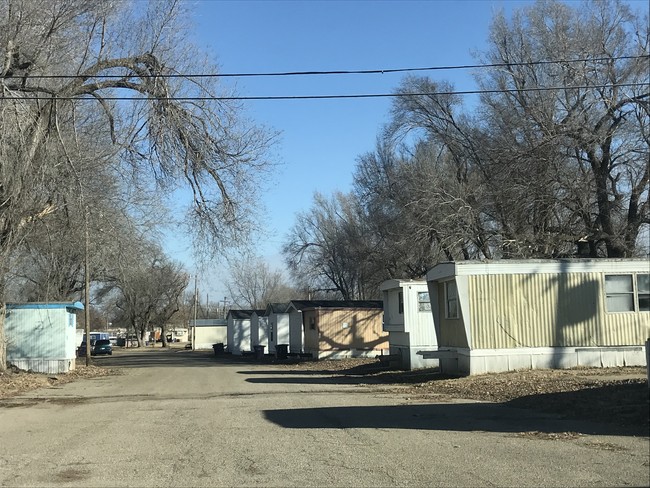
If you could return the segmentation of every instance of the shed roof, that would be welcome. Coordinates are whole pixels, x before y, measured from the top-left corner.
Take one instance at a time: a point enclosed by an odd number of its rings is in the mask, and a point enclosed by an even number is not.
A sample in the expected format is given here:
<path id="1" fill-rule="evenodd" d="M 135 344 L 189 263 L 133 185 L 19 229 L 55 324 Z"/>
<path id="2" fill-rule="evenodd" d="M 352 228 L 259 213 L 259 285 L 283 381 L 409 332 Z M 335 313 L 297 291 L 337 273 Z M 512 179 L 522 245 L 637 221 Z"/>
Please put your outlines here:
<path id="1" fill-rule="evenodd" d="M 410 285 L 422 285 L 426 286 L 426 279 L 393 279 L 387 280 L 381 283 L 380 288 L 381 291 L 385 291 Z"/>
<path id="2" fill-rule="evenodd" d="M 256 310 L 245 309 L 235 310 L 231 309 L 228 314 L 228 317 L 232 317 L 234 319 L 249 319 L 255 311 Z"/>
<path id="3" fill-rule="evenodd" d="M 70 308 L 80 310 L 84 310 L 84 306 L 81 302 L 78 301 L 74 302 L 38 302 L 16 303 L 7 303 L 6 306 L 7 309 L 51 309 Z"/>
<path id="4" fill-rule="evenodd" d="M 290 303 L 269 303 L 267 306 L 265 313 L 267 316 L 271 313 L 287 313 L 290 305 Z"/>

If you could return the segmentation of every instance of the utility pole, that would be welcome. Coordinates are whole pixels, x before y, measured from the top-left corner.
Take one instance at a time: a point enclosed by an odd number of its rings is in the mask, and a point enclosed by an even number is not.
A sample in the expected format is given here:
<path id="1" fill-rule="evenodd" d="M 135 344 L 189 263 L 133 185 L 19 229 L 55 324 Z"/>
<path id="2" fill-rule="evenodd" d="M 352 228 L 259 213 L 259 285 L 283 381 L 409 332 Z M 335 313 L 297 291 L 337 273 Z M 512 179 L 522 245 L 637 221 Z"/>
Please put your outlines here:
<path id="1" fill-rule="evenodd" d="M 91 361 L 90 321 L 90 301 L 89 297 L 90 289 L 89 249 L 89 212 L 88 205 L 85 205 L 84 213 L 85 235 L 85 242 L 84 251 L 85 255 L 84 260 L 84 306 L 85 328 L 86 362 L 86 366 L 89 366 Z"/>
<path id="2" fill-rule="evenodd" d="M 223 302 L 223 318 L 225 319 L 227 314 L 226 314 L 227 298 L 228 297 L 224 297 Z"/>
<path id="3" fill-rule="evenodd" d="M 193 312 L 194 319 L 192 331 L 192 340 L 191 342 L 192 346 L 192 350 L 194 350 L 195 346 L 195 342 L 194 340 L 196 333 L 197 309 L 198 305 L 198 277 L 199 276 L 195 275 L 195 279 L 194 300 L 194 314 Z"/>

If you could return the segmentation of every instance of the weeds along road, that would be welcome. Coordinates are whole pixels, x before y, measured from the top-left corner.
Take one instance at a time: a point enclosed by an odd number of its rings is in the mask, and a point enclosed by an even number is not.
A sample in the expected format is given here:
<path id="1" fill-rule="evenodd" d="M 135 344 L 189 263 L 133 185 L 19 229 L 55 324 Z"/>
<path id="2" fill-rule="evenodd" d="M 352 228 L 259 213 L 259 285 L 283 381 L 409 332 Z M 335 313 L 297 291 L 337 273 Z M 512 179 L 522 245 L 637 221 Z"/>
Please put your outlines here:
<path id="1" fill-rule="evenodd" d="M 218 360 L 210 353 L 160 349 L 145 351 L 117 351 L 112 357 L 98 358 L 94 364 L 115 366 L 121 375 L 82 380 L 0 401 L 0 486 L 494 486 L 648 486 L 648 439 L 610 430 L 616 427 L 569 421 L 531 411 L 511 409 L 499 405 L 461 401 L 419 402 L 384 387 L 362 385 L 363 378 L 339 379 L 306 372 L 302 374 L 264 364 Z"/>

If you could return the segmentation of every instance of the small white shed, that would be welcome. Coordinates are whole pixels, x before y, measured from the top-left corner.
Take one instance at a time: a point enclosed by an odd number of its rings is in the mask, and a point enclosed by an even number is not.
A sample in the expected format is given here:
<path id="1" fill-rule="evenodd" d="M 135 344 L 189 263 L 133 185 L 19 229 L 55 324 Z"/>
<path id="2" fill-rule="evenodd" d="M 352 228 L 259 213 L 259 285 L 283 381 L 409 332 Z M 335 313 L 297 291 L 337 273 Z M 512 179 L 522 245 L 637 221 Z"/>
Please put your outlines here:
<path id="1" fill-rule="evenodd" d="M 390 354 L 399 356 L 402 368 L 409 370 L 421 368 L 439 367 L 439 359 L 425 358 L 417 352 L 424 350 L 430 351 L 437 348 L 436 334 L 426 280 L 402 280 L 392 279 L 382 283 L 380 290 L 382 294 L 384 315 L 383 330 L 389 333 L 389 342 Z"/>
<path id="2" fill-rule="evenodd" d="M 236 355 L 240 355 L 245 351 L 252 351 L 251 336 L 251 316 L 255 310 L 235 310 L 231 309 L 227 316 L 227 342 L 229 351 Z"/>
<path id="3" fill-rule="evenodd" d="M 5 326 L 5 332 L 7 343 L 7 362 L 21 369 L 42 373 L 53 374 L 65 373 L 76 368 L 76 312 L 84 308 L 80 302 L 69 303 L 57 303 L 30 303 L 22 304 L 8 303 L 6 307 Z"/>
<path id="4" fill-rule="evenodd" d="M 190 320 L 192 348 L 195 350 L 200 349 L 212 349 L 213 344 L 222 343 L 225 345 L 227 342 L 227 319 L 196 319 L 198 320 Z"/>
<path id="5" fill-rule="evenodd" d="M 263 346 L 268 352 L 268 338 L 268 318 L 265 314 L 265 310 L 254 310 L 251 316 L 251 346 Z"/>
<path id="6" fill-rule="evenodd" d="M 290 342 L 290 328 L 289 303 L 271 303 L 267 305 L 265 315 L 268 321 L 268 338 L 269 353 L 276 354 L 276 345 L 286 345 L 288 350 Z"/>

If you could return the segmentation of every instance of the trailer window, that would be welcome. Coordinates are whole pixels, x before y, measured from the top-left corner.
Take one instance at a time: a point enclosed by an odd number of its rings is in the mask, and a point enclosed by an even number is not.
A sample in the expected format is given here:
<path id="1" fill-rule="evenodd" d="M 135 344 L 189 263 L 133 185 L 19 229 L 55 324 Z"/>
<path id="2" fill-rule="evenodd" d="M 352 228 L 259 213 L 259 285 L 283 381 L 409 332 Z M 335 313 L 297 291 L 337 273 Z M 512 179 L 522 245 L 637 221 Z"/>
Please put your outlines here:
<path id="1" fill-rule="evenodd" d="M 634 311 L 634 296 L 632 275 L 607 275 L 605 279 L 606 307 L 608 312 L 625 312 Z"/>
<path id="2" fill-rule="evenodd" d="M 418 310 L 421 312 L 430 312 L 431 310 L 431 306 L 430 302 L 429 293 L 427 292 L 418 292 Z"/>
<path id="3" fill-rule="evenodd" d="M 638 299 L 639 311 L 643 311 L 647 312 L 650 311 L 650 274 L 637 274 L 637 287 Z"/>
<path id="4" fill-rule="evenodd" d="M 646 312 L 650 311 L 650 274 L 639 274 L 635 275 L 630 274 L 626 275 L 605 275 L 605 290 L 606 306 L 607 312 L 633 312 L 635 311 Z"/>
<path id="5" fill-rule="evenodd" d="M 455 281 L 449 281 L 445 283 L 445 317 L 451 319 L 455 319 L 459 318 L 458 298 L 457 289 Z"/>

